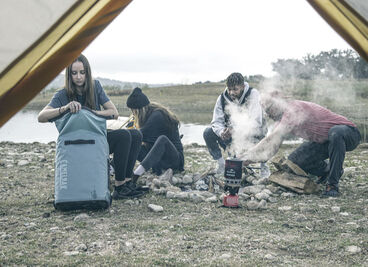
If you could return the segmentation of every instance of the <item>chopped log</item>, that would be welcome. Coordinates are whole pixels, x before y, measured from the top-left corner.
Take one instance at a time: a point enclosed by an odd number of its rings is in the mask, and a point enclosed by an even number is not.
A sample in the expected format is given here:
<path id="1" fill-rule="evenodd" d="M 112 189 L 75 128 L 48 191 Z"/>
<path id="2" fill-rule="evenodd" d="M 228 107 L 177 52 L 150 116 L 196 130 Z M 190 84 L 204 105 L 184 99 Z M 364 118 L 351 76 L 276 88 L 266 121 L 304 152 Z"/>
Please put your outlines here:
<path id="1" fill-rule="evenodd" d="M 214 186 L 213 184 L 214 180 L 213 182 L 214 178 L 212 177 L 210 177 L 209 180 L 208 191 L 212 193 L 214 193 Z"/>
<path id="2" fill-rule="evenodd" d="M 282 171 L 290 172 L 300 176 L 304 176 L 307 177 L 308 175 L 297 165 L 291 161 L 287 159 L 282 155 L 277 155 L 271 159 L 271 163 L 274 165 L 277 170 Z"/>
<path id="3" fill-rule="evenodd" d="M 272 173 L 268 180 L 270 181 L 287 188 L 295 192 L 300 193 L 311 194 L 316 192 L 319 190 L 319 186 L 316 183 L 309 179 L 305 177 L 299 176 L 291 173 L 280 171 L 279 171 Z"/>
<path id="4" fill-rule="evenodd" d="M 213 177 L 214 182 L 218 185 L 220 185 L 218 186 L 222 189 L 224 189 L 225 184 L 223 183 L 225 182 L 215 177 Z"/>

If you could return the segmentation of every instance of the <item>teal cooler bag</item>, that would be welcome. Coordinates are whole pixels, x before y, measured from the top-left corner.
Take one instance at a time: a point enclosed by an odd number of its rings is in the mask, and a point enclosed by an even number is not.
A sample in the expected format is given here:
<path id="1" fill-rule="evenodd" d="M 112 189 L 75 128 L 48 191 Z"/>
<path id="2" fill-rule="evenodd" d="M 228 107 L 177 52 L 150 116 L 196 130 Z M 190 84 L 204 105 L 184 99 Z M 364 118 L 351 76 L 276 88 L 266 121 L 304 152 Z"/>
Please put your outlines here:
<path id="1" fill-rule="evenodd" d="M 95 209 L 108 208 L 111 204 L 111 195 L 109 189 L 109 149 L 106 134 L 106 118 L 98 116 L 88 109 L 83 109 L 79 112 L 74 114 L 68 113 L 54 121 L 59 132 L 56 148 L 55 169 L 55 198 L 54 205 L 56 209 L 64 210 L 81 209 Z"/>

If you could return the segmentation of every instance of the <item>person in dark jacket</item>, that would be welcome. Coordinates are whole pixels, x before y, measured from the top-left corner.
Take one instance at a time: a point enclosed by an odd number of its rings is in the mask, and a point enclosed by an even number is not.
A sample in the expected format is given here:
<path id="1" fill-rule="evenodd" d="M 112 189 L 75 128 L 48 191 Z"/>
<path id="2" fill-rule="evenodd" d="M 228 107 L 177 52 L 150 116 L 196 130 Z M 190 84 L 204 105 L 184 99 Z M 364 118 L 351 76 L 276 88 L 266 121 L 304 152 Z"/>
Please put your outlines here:
<path id="1" fill-rule="evenodd" d="M 175 114 L 174 114 L 165 107 L 157 103 L 151 103 L 146 95 L 142 91 L 140 88 L 135 88 L 129 96 L 126 103 L 129 108 L 131 109 L 138 127 L 143 136 L 142 141 L 143 141 L 138 158 L 141 163 L 135 170 L 133 180 L 137 180 L 139 176 L 152 168 L 153 172 L 159 175 L 165 170 L 171 168 L 172 170 L 183 171 L 184 167 L 184 162 L 183 147 L 179 133 L 179 127 L 180 123 Z"/>

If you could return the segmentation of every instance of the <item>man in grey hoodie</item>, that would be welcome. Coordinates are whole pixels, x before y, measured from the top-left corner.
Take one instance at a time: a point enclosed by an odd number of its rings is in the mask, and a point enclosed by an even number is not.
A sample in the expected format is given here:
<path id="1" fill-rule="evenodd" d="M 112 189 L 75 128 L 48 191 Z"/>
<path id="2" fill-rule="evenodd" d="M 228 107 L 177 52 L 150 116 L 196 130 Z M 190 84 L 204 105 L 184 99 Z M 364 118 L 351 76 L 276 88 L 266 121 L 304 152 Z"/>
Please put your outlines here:
<path id="1" fill-rule="evenodd" d="M 260 97 L 257 89 L 249 87 L 248 83 L 244 81 L 243 75 L 239 73 L 231 73 L 226 80 L 226 87 L 223 93 L 218 98 L 215 105 L 211 125 L 212 126 L 205 129 L 203 136 L 210 154 L 214 160 L 217 160 L 217 173 L 224 173 L 225 162 L 220 149 L 221 146 L 224 150 L 232 143 L 232 126 L 231 126 L 229 110 L 225 106 L 230 105 L 245 106 L 248 113 L 249 120 L 251 120 L 252 129 L 243 129 L 253 134 L 250 137 L 255 143 L 261 140 L 266 134 L 267 130 L 263 116 L 262 108 L 260 104 Z M 261 163 L 261 169 L 260 173 L 261 177 L 268 177 L 270 173 L 266 163 Z"/>

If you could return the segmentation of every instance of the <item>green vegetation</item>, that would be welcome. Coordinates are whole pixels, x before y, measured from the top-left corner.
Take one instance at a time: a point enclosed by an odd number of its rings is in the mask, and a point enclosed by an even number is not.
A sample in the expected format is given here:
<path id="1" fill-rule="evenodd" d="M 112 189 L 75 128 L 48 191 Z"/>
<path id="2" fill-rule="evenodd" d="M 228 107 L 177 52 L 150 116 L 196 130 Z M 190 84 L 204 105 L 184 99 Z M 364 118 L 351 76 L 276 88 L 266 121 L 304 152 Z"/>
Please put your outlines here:
<path id="1" fill-rule="evenodd" d="M 324 79 L 318 80 L 288 79 L 289 80 L 275 79 L 260 79 L 251 79 L 258 82 L 250 83 L 251 86 L 257 88 L 261 92 L 269 91 L 271 89 L 278 89 L 293 98 L 311 101 L 322 105 L 334 111 L 347 117 L 357 124 L 362 133 L 364 140 L 367 140 L 368 134 L 368 115 L 366 111 L 368 108 L 368 85 L 366 80 L 337 80 L 333 81 Z M 149 88 L 143 88 L 144 92 L 149 97 L 151 101 L 158 102 L 168 107 L 177 114 L 181 121 L 185 123 L 190 123 L 209 124 L 212 118 L 212 114 L 215 102 L 219 94 L 225 89 L 225 83 L 198 83 L 191 85 L 179 85 L 167 87 Z M 130 111 L 126 106 L 126 100 L 131 90 L 124 90 L 113 87 L 106 87 L 105 90 L 115 105 L 116 105 L 121 116 L 129 116 Z M 42 92 L 27 105 L 27 109 L 41 110 L 50 100 L 55 92 Z"/>

